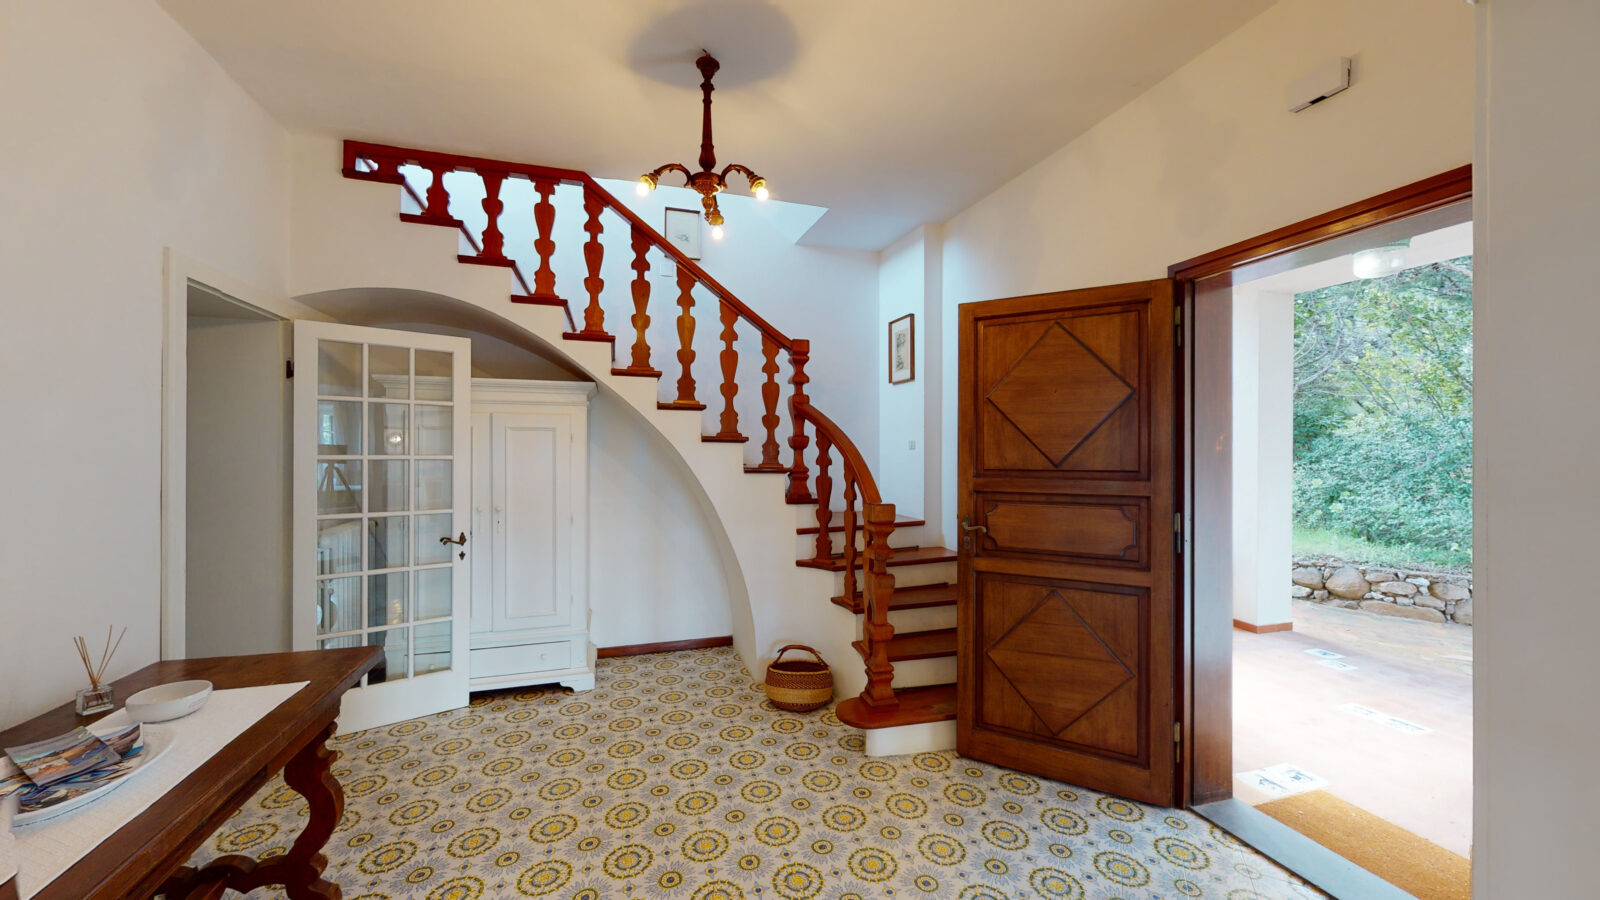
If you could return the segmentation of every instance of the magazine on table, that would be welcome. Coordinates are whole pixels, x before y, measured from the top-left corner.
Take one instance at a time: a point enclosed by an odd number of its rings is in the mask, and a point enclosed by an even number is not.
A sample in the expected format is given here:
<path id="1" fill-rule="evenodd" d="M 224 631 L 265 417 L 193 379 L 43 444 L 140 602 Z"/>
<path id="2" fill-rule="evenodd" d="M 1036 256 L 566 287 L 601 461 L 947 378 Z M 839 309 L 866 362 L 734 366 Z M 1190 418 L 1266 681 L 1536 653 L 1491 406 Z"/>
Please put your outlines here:
<path id="1" fill-rule="evenodd" d="M 17 771 L 0 775 L 0 799 L 15 793 L 19 796 L 18 813 L 26 813 L 48 808 L 99 789 L 125 776 L 139 765 L 138 759 L 144 751 L 141 724 L 135 723 L 98 736 L 81 727 L 55 738 L 4 750 Z"/>

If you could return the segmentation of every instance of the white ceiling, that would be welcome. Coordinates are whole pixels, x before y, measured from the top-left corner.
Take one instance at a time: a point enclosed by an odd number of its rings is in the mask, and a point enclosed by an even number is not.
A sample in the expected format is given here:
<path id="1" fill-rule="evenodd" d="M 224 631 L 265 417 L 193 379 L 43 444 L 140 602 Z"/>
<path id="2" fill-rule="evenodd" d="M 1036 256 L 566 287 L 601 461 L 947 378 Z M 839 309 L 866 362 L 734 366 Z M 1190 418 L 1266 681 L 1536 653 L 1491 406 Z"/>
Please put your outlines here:
<path id="1" fill-rule="evenodd" d="M 697 168 L 700 110 L 694 59 L 704 47 L 720 58 L 715 110 L 718 163 L 744 163 L 770 179 L 774 196 L 830 209 L 806 237 L 807 244 L 877 250 L 921 223 L 945 219 L 1042 159 L 1262 10 L 1271 0 L 574 0 L 159 0 L 251 94 L 290 129 L 582 169 L 601 177 L 629 178 L 670 160 Z"/>

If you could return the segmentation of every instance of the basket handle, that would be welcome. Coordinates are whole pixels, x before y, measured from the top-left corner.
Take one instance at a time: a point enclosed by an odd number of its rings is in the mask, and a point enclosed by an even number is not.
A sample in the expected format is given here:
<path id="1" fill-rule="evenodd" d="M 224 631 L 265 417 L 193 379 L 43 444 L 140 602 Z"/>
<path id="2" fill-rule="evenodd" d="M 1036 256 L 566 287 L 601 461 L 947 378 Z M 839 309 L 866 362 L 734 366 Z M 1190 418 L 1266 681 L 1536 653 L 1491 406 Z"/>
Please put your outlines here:
<path id="1" fill-rule="evenodd" d="M 773 661 L 774 664 L 780 661 L 784 654 L 791 650 L 799 650 L 810 654 L 821 664 L 826 665 L 825 661 L 816 650 L 806 645 L 791 644 L 781 647 Z"/>

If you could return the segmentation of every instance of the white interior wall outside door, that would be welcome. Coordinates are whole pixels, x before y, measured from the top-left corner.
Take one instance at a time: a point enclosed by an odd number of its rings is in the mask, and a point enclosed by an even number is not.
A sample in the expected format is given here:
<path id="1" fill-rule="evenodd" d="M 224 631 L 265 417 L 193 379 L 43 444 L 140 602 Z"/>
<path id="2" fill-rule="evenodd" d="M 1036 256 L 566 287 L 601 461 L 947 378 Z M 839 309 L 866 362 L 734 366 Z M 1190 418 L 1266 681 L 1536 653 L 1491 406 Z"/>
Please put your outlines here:
<path id="1" fill-rule="evenodd" d="M 343 699 L 340 731 L 359 730 L 466 706 L 468 699 L 468 639 L 470 625 L 470 547 L 463 543 L 469 524 L 471 479 L 469 339 L 326 323 L 295 323 L 292 642 L 296 651 L 366 645 L 384 648 L 384 661 Z"/>

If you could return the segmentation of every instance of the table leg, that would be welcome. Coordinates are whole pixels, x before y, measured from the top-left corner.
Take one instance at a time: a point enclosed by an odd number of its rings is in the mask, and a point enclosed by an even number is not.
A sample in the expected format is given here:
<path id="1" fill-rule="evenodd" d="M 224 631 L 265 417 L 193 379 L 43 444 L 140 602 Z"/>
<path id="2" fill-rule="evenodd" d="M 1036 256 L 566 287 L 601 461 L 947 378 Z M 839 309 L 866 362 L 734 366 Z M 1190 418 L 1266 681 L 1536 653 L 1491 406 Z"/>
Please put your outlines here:
<path id="1" fill-rule="evenodd" d="M 284 770 L 285 782 L 309 802 L 309 817 L 303 830 L 286 854 L 259 861 L 252 857 L 241 855 L 224 856 L 199 869 L 182 869 L 163 886 L 162 894 L 171 897 L 186 897 L 221 878 L 228 888 L 245 893 L 266 885 L 282 884 L 291 900 L 342 900 L 342 891 L 338 885 L 320 877 L 328 862 L 322 850 L 342 818 L 344 807 L 342 788 L 330 770 L 337 753 L 325 746 L 337 726 L 331 722 L 290 759 Z"/>

